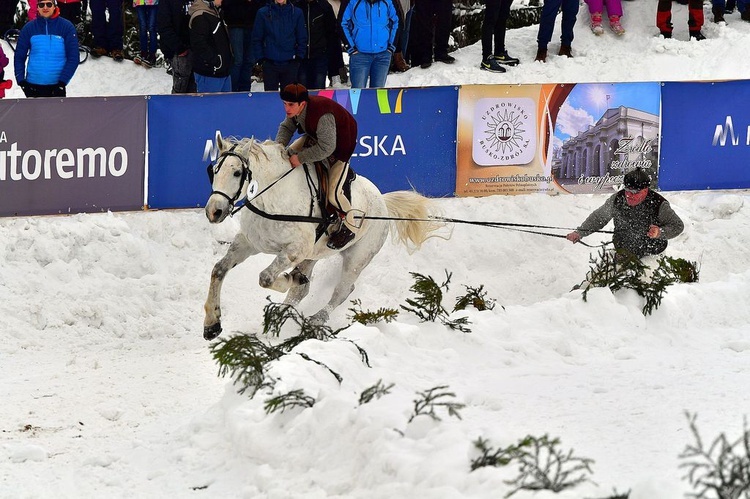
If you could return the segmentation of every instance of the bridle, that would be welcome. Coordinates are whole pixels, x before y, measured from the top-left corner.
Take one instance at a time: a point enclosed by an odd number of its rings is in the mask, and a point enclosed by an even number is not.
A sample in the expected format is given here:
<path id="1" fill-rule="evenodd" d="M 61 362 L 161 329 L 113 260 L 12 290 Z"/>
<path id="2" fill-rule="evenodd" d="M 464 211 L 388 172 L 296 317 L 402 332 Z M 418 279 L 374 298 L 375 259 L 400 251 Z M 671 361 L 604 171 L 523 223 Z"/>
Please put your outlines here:
<path id="1" fill-rule="evenodd" d="M 227 194 L 218 190 L 212 190 L 211 195 L 217 194 L 223 197 L 229 201 L 230 206 L 234 206 L 241 196 L 243 186 L 246 182 L 252 182 L 252 173 L 249 167 L 248 161 L 242 156 L 234 151 L 236 144 L 231 149 L 220 154 L 215 164 L 213 163 L 209 164 L 207 168 L 207 172 L 210 184 L 213 185 L 214 176 L 218 174 L 226 158 L 231 156 L 237 158 L 241 163 L 242 168 L 240 181 L 236 193 L 231 197 Z"/>

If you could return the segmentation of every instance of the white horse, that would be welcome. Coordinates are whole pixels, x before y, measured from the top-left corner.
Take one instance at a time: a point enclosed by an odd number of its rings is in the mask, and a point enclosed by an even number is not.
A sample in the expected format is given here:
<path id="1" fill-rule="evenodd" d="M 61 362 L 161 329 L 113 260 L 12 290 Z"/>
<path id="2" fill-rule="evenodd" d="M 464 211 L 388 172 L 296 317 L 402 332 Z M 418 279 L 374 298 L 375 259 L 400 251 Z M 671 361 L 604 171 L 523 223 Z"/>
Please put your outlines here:
<path id="1" fill-rule="evenodd" d="M 208 167 L 213 191 L 206 204 L 205 213 L 210 223 L 220 223 L 233 211 L 238 200 L 248 197 L 253 208 L 242 208 L 241 229 L 232 242 L 225 256 L 215 264 L 205 305 L 204 338 L 211 341 L 221 333 L 221 317 L 220 296 L 223 281 L 228 271 L 252 255 L 260 253 L 277 255 L 272 263 L 259 274 L 259 286 L 287 294 L 284 304 L 296 305 L 308 294 L 313 268 L 318 260 L 340 253 L 343 258 L 342 274 L 328 303 L 311 318 L 318 323 L 326 323 L 330 313 L 349 296 L 359 275 L 383 246 L 391 226 L 395 226 L 399 242 L 417 248 L 444 224 L 430 218 L 433 208 L 432 201 L 414 192 L 402 191 L 381 194 L 374 184 L 359 174 L 351 185 L 352 211 L 346 216 L 361 226 L 354 240 L 339 251 L 326 247 L 328 237 L 325 232 L 316 240 L 316 230 L 325 216 L 315 199 L 318 182 L 314 169 L 310 174 L 305 167 L 291 168 L 285 148 L 274 141 L 260 142 L 254 139 L 224 139 L 217 132 L 216 143 L 219 154 L 215 164 Z M 386 218 L 386 221 L 368 218 Z"/>

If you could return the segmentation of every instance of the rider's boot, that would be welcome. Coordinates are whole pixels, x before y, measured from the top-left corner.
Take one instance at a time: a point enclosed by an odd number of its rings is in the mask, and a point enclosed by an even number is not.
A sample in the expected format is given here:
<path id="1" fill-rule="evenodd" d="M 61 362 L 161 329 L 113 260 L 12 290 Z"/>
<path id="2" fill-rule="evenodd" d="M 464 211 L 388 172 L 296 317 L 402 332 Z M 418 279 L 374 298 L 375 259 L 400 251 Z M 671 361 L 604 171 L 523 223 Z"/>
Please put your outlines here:
<path id="1" fill-rule="evenodd" d="M 329 235 L 329 238 L 327 243 L 327 247 L 334 250 L 338 250 L 341 249 L 354 239 L 355 235 L 347 226 L 342 220 L 340 228 L 336 231 Z"/>

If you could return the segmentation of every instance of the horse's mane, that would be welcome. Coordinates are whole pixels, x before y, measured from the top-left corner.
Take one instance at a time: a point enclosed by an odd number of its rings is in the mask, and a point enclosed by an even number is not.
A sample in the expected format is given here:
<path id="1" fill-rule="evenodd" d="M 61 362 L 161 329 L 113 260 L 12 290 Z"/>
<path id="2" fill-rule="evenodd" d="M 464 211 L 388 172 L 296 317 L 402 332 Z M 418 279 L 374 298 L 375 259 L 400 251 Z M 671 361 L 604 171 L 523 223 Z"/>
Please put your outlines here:
<path id="1" fill-rule="evenodd" d="M 284 151 L 284 147 L 273 140 L 268 139 L 263 141 L 259 141 L 253 137 L 247 137 L 239 138 L 231 136 L 222 139 L 231 147 L 235 145 L 235 152 L 245 157 L 255 164 L 271 164 L 275 158 L 271 156 L 277 154 L 281 157 L 280 153 Z"/>

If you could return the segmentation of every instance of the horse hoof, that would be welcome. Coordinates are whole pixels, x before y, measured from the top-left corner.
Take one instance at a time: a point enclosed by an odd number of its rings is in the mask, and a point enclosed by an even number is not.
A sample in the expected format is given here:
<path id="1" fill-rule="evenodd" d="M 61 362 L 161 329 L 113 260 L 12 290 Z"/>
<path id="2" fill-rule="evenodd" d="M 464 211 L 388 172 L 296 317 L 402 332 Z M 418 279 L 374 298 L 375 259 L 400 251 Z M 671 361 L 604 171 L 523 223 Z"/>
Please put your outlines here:
<path id="1" fill-rule="evenodd" d="M 221 323 L 218 322 L 210 326 L 204 327 L 203 336 L 205 340 L 209 341 L 214 339 L 220 335 L 222 331 Z"/>
<path id="2" fill-rule="evenodd" d="M 310 322 L 315 325 L 325 325 L 328 320 L 329 316 L 327 312 L 326 312 L 322 310 L 310 317 Z"/>

